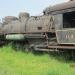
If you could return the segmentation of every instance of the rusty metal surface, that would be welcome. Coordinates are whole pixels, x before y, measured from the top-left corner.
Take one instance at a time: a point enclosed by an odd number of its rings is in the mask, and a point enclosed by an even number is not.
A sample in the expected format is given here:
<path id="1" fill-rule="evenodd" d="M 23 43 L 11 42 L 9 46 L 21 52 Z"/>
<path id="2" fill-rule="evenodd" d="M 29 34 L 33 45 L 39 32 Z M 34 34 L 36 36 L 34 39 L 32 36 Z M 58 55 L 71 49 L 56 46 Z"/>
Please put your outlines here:
<path id="1" fill-rule="evenodd" d="M 2 34 L 2 30 L 3 26 L 1 22 L 0 24 L 0 36 Z"/>
<path id="2" fill-rule="evenodd" d="M 13 34 L 19 33 L 17 34 L 21 33 L 19 34 L 24 33 L 25 33 L 25 26 L 27 21 L 29 17 L 29 14 L 27 13 L 20 13 L 19 16 L 19 18 L 14 17 L 12 16 L 8 16 L 4 18 L 3 26 L 4 25 L 2 28 L 2 33 L 5 34 L 10 34 L 15 33 Z"/>
<path id="3" fill-rule="evenodd" d="M 50 16 L 45 15 L 41 16 L 29 16 L 29 14 L 27 13 L 20 13 L 19 16 L 18 20 L 14 20 L 13 21 L 14 17 L 8 17 L 10 16 L 6 17 L 5 16 L 5 21 L 8 23 L 4 23 L 4 27 L 2 29 L 2 33 L 6 34 L 17 33 L 34 33 L 47 32 L 54 32 L 55 30 L 54 21 L 54 17 L 50 15 Z M 10 22 L 9 23 L 9 21 L 10 21 Z"/>
<path id="4" fill-rule="evenodd" d="M 74 44 L 75 46 L 75 29 L 73 28 L 74 29 L 70 29 L 58 30 L 56 32 L 59 45 L 60 44 Z"/>
<path id="5" fill-rule="evenodd" d="M 14 16 L 5 16 L 7 17 L 3 18 L 3 24 L 7 24 L 11 22 L 12 21 L 18 20 L 18 18 Z"/>
<path id="6" fill-rule="evenodd" d="M 52 49 L 56 48 L 54 49 L 71 49 L 69 50 L 75 49 L 75 46 L 67 46 L 63 45 L 65 46 L 48 46 L 48 48 Z"/>
<path id="7" fill-rule="evenodd" d="M 59 4 L 52 6 L 49 7 L 44 10 L 44 12 L 50 13 L 51 12 L 59 11 L 72 8 L 75 8 L 75 0 L 73 1 L 71 1 Z"/>
<path id="8" fill-rule="evenodd" d="M 48 32 L 53 31 L 55 26 L 54 27 L 53 20 L 53 19 L 50 14 L 50 16 L 42 15 L 44 16 L 34 16 L 30 17 L 26 25 L 26 31 L 27 33 L 32 32 L 32 33 L 35 32 Z M 51 20 L 52 18 L 52 22 Z"/>
<path id="9" fill-rule="evenodd" d="M 61 14 L 56 14 L 58 15 L 54 15 L 54 20 L 55 18 L 54 22 L 55 26 L 55 30 L 59 30 L 63 29 L 63 15 Z"/>
<path id="10" fill-rule="evenodd" d="M 25 25 L 18 21 L 14 21 L 4 26 L 2 30 L 2 33 L 20 33 L 25 32 Z"/>
<path id="11" fill-rule="evenodd" d="M 62 45 L 55 45 L 51 46 L 53 45 L 46 46 L 46 45 L 42 47 L 35 47 L 35 50 L 38 51 L 59 51 L 59 49 L 62 49 L 73 50 L 71 49 L 75 50 L 75 46 L 70 46 L 66 45 L 68 46 Z"/>

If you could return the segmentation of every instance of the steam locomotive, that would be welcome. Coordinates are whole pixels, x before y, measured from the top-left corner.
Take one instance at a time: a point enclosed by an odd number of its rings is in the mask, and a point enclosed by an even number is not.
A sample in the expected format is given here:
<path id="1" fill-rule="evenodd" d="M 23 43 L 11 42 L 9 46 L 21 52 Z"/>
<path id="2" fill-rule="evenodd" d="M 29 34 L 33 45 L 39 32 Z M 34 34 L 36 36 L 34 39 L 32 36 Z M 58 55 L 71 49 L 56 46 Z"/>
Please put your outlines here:
<path id="1" fill-rule="evenodd" d="M 58 5 L 48 7 L 44 10 L 43 11 L 43 15 L 39 16 L 30 16 L 29 13 L 25 12 L 21 12 L 19 15 L 19 17 L 9 16 L 7 16 L 4 18 L 2 23 L 0 23 L 0 41 L 4 41 L 13 42 L 15 44 L 16 48 L 20 48 L 21 45 L 23 49 L 24 48 L 33 48 L 34 50 L 45 51 L 49 51 L 51 49 L 55 50 L 60 49 L 58 50 L 63 49 L 67 49 L 71 50 L 75 49 L 75 2 L 74 0 L 72 1 L 67 2 L 60 4 L 56 4 Z"/>

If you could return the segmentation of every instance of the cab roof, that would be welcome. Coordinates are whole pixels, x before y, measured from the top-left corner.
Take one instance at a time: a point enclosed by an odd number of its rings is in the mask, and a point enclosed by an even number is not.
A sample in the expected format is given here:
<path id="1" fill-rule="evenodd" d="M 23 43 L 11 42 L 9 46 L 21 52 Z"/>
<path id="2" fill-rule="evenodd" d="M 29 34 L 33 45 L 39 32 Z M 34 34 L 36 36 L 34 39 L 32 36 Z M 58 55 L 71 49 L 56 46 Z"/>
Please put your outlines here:
<path id="1" fill-rule="evenodd" d="M 75 0 L 74 0 L 72 1 L 71 1 L 59 4 L 52 6 L 49 7 L 44 10 L 43 12 L 49 13 L 53 13 L 56 12 L 54 13 L 63 12 L 73 11 L 71 10 L 75 11 Z M 65 10 L 67 11 L 64 11 Z"/>

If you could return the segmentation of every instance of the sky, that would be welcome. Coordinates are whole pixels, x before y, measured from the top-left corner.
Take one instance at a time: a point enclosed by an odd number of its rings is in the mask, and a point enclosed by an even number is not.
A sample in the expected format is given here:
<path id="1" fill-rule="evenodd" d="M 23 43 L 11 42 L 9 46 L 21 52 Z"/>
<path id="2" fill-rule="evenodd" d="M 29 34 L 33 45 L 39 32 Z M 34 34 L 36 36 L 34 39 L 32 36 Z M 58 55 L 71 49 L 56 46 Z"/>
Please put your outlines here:
<path id="1" fill-rule="evenodd" d="M 49 6 L 52 5 L 53 5 L 64 2 L 69 1 L 67 0 L 0 0 L 0 19 L 5 17 L 6 16 L 18 16 L 20 12 L 27 12 L 31 14 L 29 15 L 38 15 L 42 14 L 43 9 L 44 9 Z"/>

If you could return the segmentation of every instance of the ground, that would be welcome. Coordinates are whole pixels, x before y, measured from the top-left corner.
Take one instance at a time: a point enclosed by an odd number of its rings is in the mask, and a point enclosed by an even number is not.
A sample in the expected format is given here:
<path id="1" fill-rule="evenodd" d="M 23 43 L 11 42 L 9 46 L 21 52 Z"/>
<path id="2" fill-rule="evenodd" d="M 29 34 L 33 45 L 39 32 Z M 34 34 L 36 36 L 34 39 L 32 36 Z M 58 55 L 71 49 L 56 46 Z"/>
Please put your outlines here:
<path id="1" fill-rule="evenodd" d="M 41 54 L 35 55 L 37 54 L 28 53 L 20 51 L 15 52 L 17 51 L 13 50 L 11 46 L 6 46 L 1 48 L 0 49 L 0 75 L 75 75 L 75 63 L 72 61 L 67 61 L 61 58 L 62 59 L 58 59 L 58 57 L 54 57 L 48 54 L 43 54 L 39 55 Z"/>

